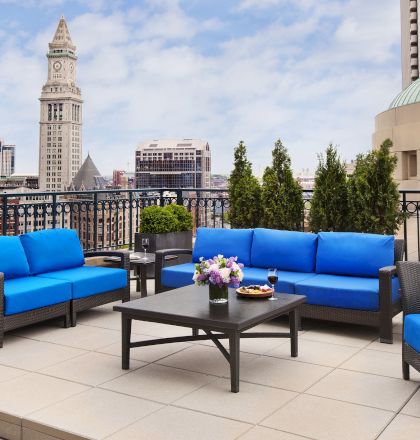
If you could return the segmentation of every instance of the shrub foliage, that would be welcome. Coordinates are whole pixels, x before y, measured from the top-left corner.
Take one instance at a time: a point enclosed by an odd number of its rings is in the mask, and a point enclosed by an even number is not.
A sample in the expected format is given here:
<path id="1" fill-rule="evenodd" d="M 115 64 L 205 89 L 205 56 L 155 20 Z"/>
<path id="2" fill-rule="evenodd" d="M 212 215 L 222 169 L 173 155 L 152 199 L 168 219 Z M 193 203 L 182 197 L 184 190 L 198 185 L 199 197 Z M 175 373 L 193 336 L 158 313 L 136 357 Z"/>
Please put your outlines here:
<path id="1" fill-rule="evenodd" d="M 150 206 L 143 209 L 140 215 L 140 232 L 145 233 L 153 233 L 157 234 L 159 233 L 176 232 L 190 230 L 192 229 L 192 215 L 185 207 L 177 205 L 169 205 L 164 207 L 158 206 Z"/>

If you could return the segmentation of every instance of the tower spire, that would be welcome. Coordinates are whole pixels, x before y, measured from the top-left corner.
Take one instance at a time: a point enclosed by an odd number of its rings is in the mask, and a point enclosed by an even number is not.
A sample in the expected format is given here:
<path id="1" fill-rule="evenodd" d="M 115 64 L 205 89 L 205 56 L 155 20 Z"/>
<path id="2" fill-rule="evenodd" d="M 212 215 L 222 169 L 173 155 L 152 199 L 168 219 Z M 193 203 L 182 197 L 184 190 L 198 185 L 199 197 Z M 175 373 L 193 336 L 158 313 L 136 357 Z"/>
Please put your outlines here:
<path id="1" fill-rule="evenodd" d="M 63 15 L 62 15 L 59 22 L 55 33 L 52 41 L 49 45 L 49 50 L 60 48 L 68 48 L 74 51 L 77 50 L 73 43 L 70 35 L 66 21 Z"/>

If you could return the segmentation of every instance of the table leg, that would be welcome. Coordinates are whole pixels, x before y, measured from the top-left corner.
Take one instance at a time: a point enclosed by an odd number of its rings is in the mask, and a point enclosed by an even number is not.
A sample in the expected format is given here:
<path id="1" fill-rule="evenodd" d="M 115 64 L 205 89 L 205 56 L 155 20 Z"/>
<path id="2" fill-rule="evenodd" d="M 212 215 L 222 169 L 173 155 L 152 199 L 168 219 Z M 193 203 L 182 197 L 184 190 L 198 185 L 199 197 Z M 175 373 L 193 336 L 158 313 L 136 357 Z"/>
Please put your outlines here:
<path id="1" fill-rule="evenodd" d="M 136 281 L 136 292 L 140 292 L 140 270 L 138 265 L 136 265 L 134 271 L 135 271 Z"/>
<path id="2" fill-rule="evenodd" d="M 192 335 L 194 336 L 198 336 L 199 334 L 199 329 L 197 328 L 192 328 Z"/>
<path id="3" fill-rule="evenodd" d="M 239 379 L 240 357 L 240 333 L 236 331 L 229 333 L 230 362 L 231 386 L 231 392 L 235 393 L 239 392 Z"/>
<path id="4" fill-rule="evenodd" d="M 142 264 L 140 267 L 140 287 L 141 297 L 147 297 L 147 266 L 146 264 Z"/>
<path id="5" fill-rule="evenodd" d="M 296 308 L 290 312 L 289 315 L 290 334 L 291 342 L 291 357 L 297 357 L 298 355 L 298 328 L 299 314 L 297 308 Z"/>
<path id="6" fill-rule="evenodd" d="M 127 370 L 129 369 L 130 355 L 131 328 L 132 321 L 131 318 L 126 317 L 124 313 L 122 313 L 122 369 Z"/>

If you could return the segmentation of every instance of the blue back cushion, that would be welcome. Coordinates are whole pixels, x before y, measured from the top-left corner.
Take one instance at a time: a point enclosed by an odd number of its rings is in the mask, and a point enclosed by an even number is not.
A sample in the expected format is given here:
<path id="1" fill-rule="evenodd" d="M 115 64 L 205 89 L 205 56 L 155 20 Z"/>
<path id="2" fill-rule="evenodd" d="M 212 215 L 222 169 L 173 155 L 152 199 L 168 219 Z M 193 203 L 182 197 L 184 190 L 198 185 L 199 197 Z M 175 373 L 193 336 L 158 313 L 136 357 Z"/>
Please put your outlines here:
<path id="1" fill-rule="evenodd" d="M 28 260 L 31 274 L 36 275 L 42 273 L 55 271 L 82 266 L 84 263 L 84 256 L 77 233 L 73 230 L 67 229 L 51 229 L 24 234 L 20 238 Z"/>
<path id="2" fill-rule="evenodd" d="M 368 277 L 378 277 L 380 268 L 394 264 L 394 237 L 385 235 L 345 232 L 320 232 L 318 235 L 318 249 L 316 263 L 316 272 L 328 274 L 357 276 Z"/>
<path id="3" fill-rule="evenodd" d="M 11 236 L 0 236 L 0 272 L 3 272 L 5 279 L 15 278 L 28 276 L 30 273 L 27 259 L 19 237 Z"/>
<path id="4" fill-rule="evenodd" d="M 253 229 L 234 229 L 212 228 L 198 228 L 192 256 L 192 262 L 198 262 L 200 257 L 207 259 L 221 254 L 228 258 L 232 256 L 238 256 L 238 263 L 242 263 L 246 266 L 250 266 L 250 256 L 253 233 Z"/>
<path id="5" fill-rule="evenodd" d="M 254 232 L 251 255 L 251 262 L 252 266 L 264 268 L 275 268 L 286 271 L 301 272 L 313 272 L 315 268 L 315 264 L 317 243 L 317 235 L 315 234 L 292 231 L 287 231 L 257 228 Z"/>

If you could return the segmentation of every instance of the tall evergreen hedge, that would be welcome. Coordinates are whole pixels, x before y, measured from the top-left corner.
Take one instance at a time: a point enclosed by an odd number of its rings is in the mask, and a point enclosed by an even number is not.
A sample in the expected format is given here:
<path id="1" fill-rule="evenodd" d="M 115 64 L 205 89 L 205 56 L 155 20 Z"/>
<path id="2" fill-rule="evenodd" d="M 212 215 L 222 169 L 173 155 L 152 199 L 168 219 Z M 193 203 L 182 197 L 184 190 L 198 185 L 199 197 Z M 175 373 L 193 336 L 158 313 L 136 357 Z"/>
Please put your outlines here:
<path id="1" fill-rule="evenodd" d="M 347 177 L 344 163 L 339 158 L 336 148 L 330 144 L 326 150 L 325 156 L 319 155 L 318 167 L 315 176 L 315 183 L 313 195 L 311 203 L 309 218 L 310 227 L 313 232 L 324 231 L 346 231 L 349 227 L 349 207 Z"/>
<path id="2" fill-rule="evenodd" d="M 232 228 L 254 228 L 260 225 L 261 211 L 260 212 L 261 198 L 261 189 L 258 181 L 252 172 L 252 164 L 247 158 L 246 151 L 247 147 L 243 141 L 240 141 L 234 152 L 234 167 L 230 175 L 228 183 L 230 205 L 228 219 Z"/>
<path id="3" fill-rule="evenodd" d="M 266 228 L 289 230 L 300 230 L 302 227 L 304 204 L 301 185 L 293 178 L 291 166 L 291 161 L 287 150 L 279 139 L 275 143 L 272 153 L 272 165 L 266 168 L 263 176 L 262 195 L 263 224 Z"/>

